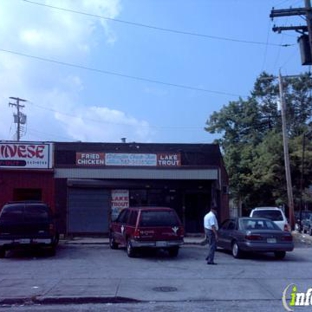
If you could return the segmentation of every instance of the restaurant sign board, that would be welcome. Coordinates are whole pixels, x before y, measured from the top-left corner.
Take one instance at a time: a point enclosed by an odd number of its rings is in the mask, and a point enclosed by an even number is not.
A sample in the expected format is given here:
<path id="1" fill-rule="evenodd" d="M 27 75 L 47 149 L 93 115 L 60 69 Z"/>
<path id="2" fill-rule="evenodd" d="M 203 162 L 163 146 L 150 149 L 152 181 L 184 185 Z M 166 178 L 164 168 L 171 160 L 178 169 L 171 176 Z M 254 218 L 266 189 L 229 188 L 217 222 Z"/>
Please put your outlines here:
<path id="1" fill-rule="evenodd" d="M 102 166 L 122 166 L 126 167 L 127 166 L 132 167 L 136 166 L 141 167 L 177 167 L 181 166 L 181 157 L 180 153 L 159 153 L 155 154 L 151 153 L 113 153 L 91 152 L 76 152 L 76 165 L 81 166 L 95 167 Z"/>
<path id="2" fill-rule="evenodd" d="M 25 142 L 22 143 L 18 142 L 0 142 L 0 167 L 2 168 L 19 169 L 23 168 L 32 169 L 45 169 L 53 167 L 53 156 L 52 151 L 53 147 L 52 143 Z"/>

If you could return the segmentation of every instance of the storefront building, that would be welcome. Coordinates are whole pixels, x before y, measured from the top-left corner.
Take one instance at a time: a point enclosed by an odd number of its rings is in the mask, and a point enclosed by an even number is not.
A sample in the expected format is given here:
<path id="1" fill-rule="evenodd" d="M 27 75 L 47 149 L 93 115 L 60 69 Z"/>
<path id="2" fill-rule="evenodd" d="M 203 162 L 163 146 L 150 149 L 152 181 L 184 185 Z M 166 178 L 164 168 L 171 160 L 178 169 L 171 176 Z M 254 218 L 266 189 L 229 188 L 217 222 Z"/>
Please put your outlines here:
<path id="1" fill-rule="evenodd" d="M 85 143 L 81 142 L 67 143 L 55 142 L 54 149 L 55 207 L 60 216 L 62 230 L 66 235 L 77 234 L 107 234 L 110 220 L 116 217 L 120 210 L 129 206 L 167 206 L 175 209 L 183 222 L 187 233 L 203 233 L 203 218 L 205 214 L 212 206 L 216 206 L 221 221 L 229 216 L 228 195 L 228 178 L 224 167 L 221 153 L 218 144 L 160 144 L 138 143 Z"/>
<path id="2" fill-rule="evenodd" d="M 164 206 L 174 208 L 180 217 L 185 227 L 187 233 L 203 233 L 203 218 L 206 212 L 212 207 L 217 207 L 219 220 L 223 220 L 229 216 L 228 179 L 219 148 L 217 144 L 169 144 L 123 143 L 45 142 L 26 142 L 0 141 L 0 209 L 6 202 L 21 200 L 39 200 L 48 203 L 54 212 L 59 216 L 58 221 L 61 233 L 65 235 L 104 235 L 108 233 L 110 221 L 115 218 L 122 209 L 129 206 Z"/>

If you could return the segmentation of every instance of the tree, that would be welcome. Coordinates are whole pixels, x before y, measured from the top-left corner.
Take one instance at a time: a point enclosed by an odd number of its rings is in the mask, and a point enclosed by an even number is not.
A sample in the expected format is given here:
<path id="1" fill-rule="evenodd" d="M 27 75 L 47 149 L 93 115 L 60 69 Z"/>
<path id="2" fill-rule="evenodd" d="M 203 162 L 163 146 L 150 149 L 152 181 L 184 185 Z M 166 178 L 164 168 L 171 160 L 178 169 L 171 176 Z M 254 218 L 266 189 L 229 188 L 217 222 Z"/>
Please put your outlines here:
<path id="1" fill-rule="evenodd" d="M 217 140 L 223 153 L 226 166 L 230 179 L 230 190 L 233 200 L 242 203 L 244 207 L 250 208 L 261 205 L 276 205 L 287 202 L 287 196 L 283 152 L 281 115 L 278 109 L 279 95 L 279 89 L 278 82 L 273 76 L 263 72 L 257 79 L 250 96 L 244 101 L 241 97 L 236 101 L 231 101 L 218 112 L 214 112 L 207 121 L 205 130 L 211 133 L 221 133 L 221 138 Z M 291 166 L 295 191 L 297 197 L 302 182 L 299 165 L 302 160 L 302 135 L 307 131 L 312 114 L 311 96 L 312 84 L 311 77 L 306 73 L 297 78 L 283 79 L 285 95 L 286 110 Z M 305 159 L 304 186 L 310 185 L 312 178 L 312 172 L 307 165 L 312 164 L 311 151 Z M 308 142 L 306 151 L 310 151 L 311 146 Z"/>

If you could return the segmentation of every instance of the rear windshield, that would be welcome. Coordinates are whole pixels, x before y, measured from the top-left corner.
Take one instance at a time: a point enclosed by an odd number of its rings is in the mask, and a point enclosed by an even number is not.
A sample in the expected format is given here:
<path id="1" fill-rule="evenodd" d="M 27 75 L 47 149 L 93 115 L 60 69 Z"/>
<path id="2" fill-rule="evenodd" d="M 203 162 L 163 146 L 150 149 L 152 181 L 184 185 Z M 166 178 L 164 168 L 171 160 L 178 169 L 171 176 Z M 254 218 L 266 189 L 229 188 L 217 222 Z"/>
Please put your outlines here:
<path id="1" fill-rule="evenodd" d="M 252 217 L 268 218 L 269 219 L 273 221 L 283 221 L 283 217 L 281 212 L 277 210 L 255 210 L 253 213 Z"/>
<path id="2" fill-rule="evenodd" d="M 28 205 L 26 206 L 25 207 L 25 216 L 24 214 L 25 221 L 46 221 L 49 217 L 49 212 L 47 208 L 47 207 L 40 205 Z"/>
<path id="3" fill-rule="evenodd" d="M 24 208 L 24 205 L 15 205 L 5 206 L 1 212 L 1 220 L 6 221 L 18 222 L 21 221 L 46 221 L 50 216 L 49 211 L 47 207 L 42 205 L 35 204 L 33 205 L 26 205 Z"/>
<path id="4" fill-rule="evenodd" d="M 6 206 L 2 209 L 1 214 L 1 220 L 6 221 L 23 221 L 23 205 L 16 205 L 12 206 Z"/>
<path id="5" fill-rule="evenodd" d="M 179 225 L 179 221 L 177 216 L 175 212 L 173 211 L 142 211 L 141 213 L 140 224 L 138 225 L 145 227 L 151 227 L 170 226 L 177 226 Z"/>
<path id="6" fill-rule="evenodd" d="M 272 230 L 280 230 L 280 229 L 275 223 L 270 220 L 259 219 L 255 218 L 250 218 L 248 219 L 241 219 L 240 222 L 240 227 L 245 230 L 259 229 Z"/>

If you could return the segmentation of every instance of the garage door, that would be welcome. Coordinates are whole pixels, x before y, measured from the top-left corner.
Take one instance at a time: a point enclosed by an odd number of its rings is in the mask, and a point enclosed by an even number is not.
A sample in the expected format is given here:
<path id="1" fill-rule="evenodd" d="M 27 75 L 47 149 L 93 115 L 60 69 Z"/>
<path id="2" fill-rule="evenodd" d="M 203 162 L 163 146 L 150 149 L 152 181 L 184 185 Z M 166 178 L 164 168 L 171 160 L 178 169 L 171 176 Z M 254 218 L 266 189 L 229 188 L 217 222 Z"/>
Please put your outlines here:
<path id="1" fill-rule="evenodd" d="M 92 189 L 74 188 L 70 188 L 68 194 L 68 216 L 67 221 L 68 229 L 68 233 L 95 233 L 102 234 L 108 232 L 108 219 L 110 207 L 110 191 L 103 189 Z"/>

